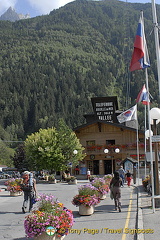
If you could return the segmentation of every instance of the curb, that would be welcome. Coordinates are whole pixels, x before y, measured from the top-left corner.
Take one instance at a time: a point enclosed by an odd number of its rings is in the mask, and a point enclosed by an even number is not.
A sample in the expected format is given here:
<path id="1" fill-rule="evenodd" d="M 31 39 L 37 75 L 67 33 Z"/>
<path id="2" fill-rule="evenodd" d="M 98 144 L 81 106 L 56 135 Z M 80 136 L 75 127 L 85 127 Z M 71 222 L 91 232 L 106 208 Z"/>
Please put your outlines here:
<path id="1" fill-rule="evenodd" d="M 6 189 L 4 188 L 0 188 L 0 192 L 6 191 Z"/>
<path id="2" fill-rule="evenodd" d="M 139 186 L 138 188 L 138 207 L 137 211 L 138 217 L 137 228 L 139 229 L 143 229 L 143 215 L 141 205 L 142 207 L 141 202 L 141 193 L 139 191 Z M 144 240 L 144 234 L 137 234 L 137 240 Z"/>

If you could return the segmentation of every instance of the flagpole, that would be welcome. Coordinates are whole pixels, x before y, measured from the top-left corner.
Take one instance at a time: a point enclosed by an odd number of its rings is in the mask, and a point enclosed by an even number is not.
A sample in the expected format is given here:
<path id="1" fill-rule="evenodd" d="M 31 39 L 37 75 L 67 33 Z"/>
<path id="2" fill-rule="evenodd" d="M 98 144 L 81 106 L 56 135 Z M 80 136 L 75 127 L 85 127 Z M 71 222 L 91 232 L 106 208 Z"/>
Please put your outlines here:
<path id="1" fill-rule="evenodd" d="M 152 193 L 152 203 L 153 213 L 155 213 L 155 208 L 154 193 L 154 182 L 153 167 L 153 157 L 152 142 L 151 127 L 150 109 L 149 93 L 148 80 L 148 71 L 146 67 L 145 69 L 146 81 L 146 85 L 148 100 L 148 105 L 147 103 L 148 109 L 148 116 L 149 132 L 149 140 L 150 150 L 150 154 L 151 170 L 151 177 Z"/>
<path id="2" fill-rule="evenodd" d="M 146 159 L 147 161 L 146 156 L 146 135 L 145 138 L 145 179 L 147 174 L 146 173 Z M 145 106 L 145 134 L 147 129 L 146 124 L 146 104 Z M 149 104 L 149 103 L 148 102 L 148 104 Z"/>
<path id="3" fill-rule="evenodd" d="M 152 8 L 153 20 L 154 28 L 155 44 L 156 50 L 157 66 L 158 77 L 159 89 L 159 96 L 160 94 L 160 66 L 159 68 L 160 64 L 160 53 L 159 42 L 158 27 L 157 18 L 156 9 L 155 0 L 151 0 L 152 4 Z"/>
<path id="4" fill-rule="evenodd" d="M 146 77 L 146 83 L 148 99 L 148 115 L 149 133 L 150 151 L 151 170 L 151 175 L 152 193 L 152 200 L 153 212 L 155 212 L 154 190 L 153 168 L 152 141 L 151 131 L 150 116 L 149 92 L 148 83 L 148 74 L 147 69 L 150 65 L 148 51 L 145 36 L 144 30 L 143 11 L 141 11 L 141 14 L 137 30 L 137 32 L 134 44 L 134 49 L 130 65 L 130 71 L 133 71 L 141 69 L 145 69 Z M 159 53 L 159 47 L 157 52 Z M 159 62 L 158 65 L 160 66 Z M 155 0 L 151 0 L 153 1 Z"/>
<path id="5" fill-rule="evenodd" d="M 136 121 L 137 123 L 136 129 L 137 135 L 137 153 L 138 167 L 138 186 L 139 184 L 139 139 L 138 134 L 139 136 L 138 131 L 138 117 Z M 136 113 L 137 115 L 137 110 Z"/>

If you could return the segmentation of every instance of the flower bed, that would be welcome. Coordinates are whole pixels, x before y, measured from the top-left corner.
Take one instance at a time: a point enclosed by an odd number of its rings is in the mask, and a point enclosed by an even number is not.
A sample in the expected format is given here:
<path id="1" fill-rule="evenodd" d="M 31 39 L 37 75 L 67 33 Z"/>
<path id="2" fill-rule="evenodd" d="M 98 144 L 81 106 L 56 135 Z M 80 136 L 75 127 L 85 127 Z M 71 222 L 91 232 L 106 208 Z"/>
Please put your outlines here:
<path id="1" fill-rule="evenodd" d="M 48 176 L 48 181 L 54 181 L 55 180 L 55 176 L 53 174 Z"/>
<path id="2" fill-rule="evenodd" d="M 149 175 L 147 176 L 146 177 L 142 182 L 143 186 L 145 190 L 146 192 L 147 190 L 148 183 L 149 185 L 151 181 L 151 177 Z"/>
<path id="3" fill-rule="evenodd" d="M 109 186 L 111 181 L 113 177 L 111 174 L 107 174 L 109 175 L 106 175 L 103 177 L 105 181 L 105 183 Z"/>
<path id="4" fill-rule="evenodd" d="M 91 175 L 89 179 L 91 183 L 97 176 L 95 175 Z"/>
<path id="5" fill-rule="evenodd" d="M 83 185 L 79 187 L 79 194 L 78 194 L 73 198 L 72 203 L 74 205 L 78 206 L 83 205 L 87 207 L 93 206 L 97 205 L 100 201 L 99 193 L 98 192 L 96 188 L 90 184 L 85 184 L 87 185 Z"/>
<path id="6" fill-rule="evenodd" d="M 7 190 L 11 192 L 11 193 L 22 192 L 21 185 L 20 187 L 22 180 L 21 178 L 12 178 L 8 180 L 4 183 L 7 187 Z"/>
<path id="7" fill-rule="evenodd" d="M 64 207 L 62 203 L 60 203 L 56 200 L 54 196 L 50 195 L 41 194 L 36 200 L 38 201 L 38 205 L 36 209 L 32 211 L 32 213 L 27 216 L 26 217 L 24 224 L 25 230 L 27 237 L 31 238 L 40 236 L 43 232 L 45 232 L 47 227 L 51 226 L 55 228 L 56 230 L 56 235 L 59 237 L 63 236 L 68 234 L 68 230 L 73 227 L 73 216 L 72 211 Z"/>
<path id="8" fill-rule="evenodd" d="M 106 184 L 106 182 L 104 178 L 97 178 L 99 177 L 95 178 L 91 183 L 93 187 L 94 186 L 101 195 L 104 195 L 108 193 L 109 191 L 109 186 L 110 185 Z"/>

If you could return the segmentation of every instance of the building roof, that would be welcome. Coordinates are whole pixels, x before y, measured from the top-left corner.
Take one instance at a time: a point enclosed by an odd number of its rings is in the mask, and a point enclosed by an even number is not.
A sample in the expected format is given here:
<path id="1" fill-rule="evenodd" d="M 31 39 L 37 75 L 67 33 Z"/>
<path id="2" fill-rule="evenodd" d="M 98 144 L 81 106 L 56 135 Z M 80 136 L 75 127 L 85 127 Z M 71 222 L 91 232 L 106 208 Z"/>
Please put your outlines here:
<path id="1" fill-rule="evenodd" d="M 134 163 L 138 163 L 138 160 L 134 159 L 130 157 L 125 158 L 122 162 L 122 164 L 126 162 L 127 161 L 129 161 L 134 164 Z"/>
<path id="2" fill-rule="evenodd" d="M 76 127 L 76 128 L 73 129 L 73 131 L 77 131 L 84 128 L 89 126 L 93 124 L 104 124 L 118 127 L 119 128 L 128 130 L 136 132 L 137 131 L 137 129 L 125 126 L 125 125 L 118 123 L 113 123 L 105 121 L 99 120 L 94 120 L 94 121 L 84 124 L 81 125 Z M 144 134 L 144 131 L 140 130 L 138 130 L 139 132 L 143 134 Z"/>

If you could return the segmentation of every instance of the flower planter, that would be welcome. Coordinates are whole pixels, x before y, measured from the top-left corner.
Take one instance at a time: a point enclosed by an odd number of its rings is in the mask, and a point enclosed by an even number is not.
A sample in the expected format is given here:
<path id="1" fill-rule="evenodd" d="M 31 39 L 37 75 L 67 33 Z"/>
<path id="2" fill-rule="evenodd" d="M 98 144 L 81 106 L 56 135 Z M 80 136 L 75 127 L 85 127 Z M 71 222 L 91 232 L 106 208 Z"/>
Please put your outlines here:
<path id="1" fill-rule="evenodd" d="M 100 196 L 100 200 L 102 200 L 106 199 L 106 195 L 105 194 L 101 194 Z"/>
<path id="2" fill-rule="evenodd" d="M 71 210 L 66 208 L 63 204 L 58 201 L 53 195 L 39 194 L 38 198 L 37 199 L 37 204 L 33 211 L 27 216 L 26 215 L 24 222 L 24 226 L 27 239 L 28 238 L 34 238 L 34 240 L 62 240 L 66 235 L 58 237 L 59 234 L 62 230 L 64 233 L 68 233 L 68 229 L 72 228 L 73 224 L 73 214 Z M 40 234 L 40 236 L 36 235 Z M 56 218 L 53 217 L 56 216 Z M 55 232 L 56 229 L 56 234 Z"/>
<path id="3" fill-rule="evenodd" d="M 47 235 L 47 234 L 48 233 L 44 232 L 39 236 L 34 238 L 34 240 L 63 240 L 65 237 L 65 235 L 61 237 L 57 237 L 56 235 L 52 236 Z"/>
<path id="4" fill-rule="evenodd" d="M 79 207 L 79 214 L 82 215 L 86 216 L 91 215 L 94 213 L 94 206 L 86 207 L 85 205 L 81 204 Z"/>
<path id="5" fill-rule="evenodd" d="M 22 194 L 22 192 L 10 192 L 10 196 L 21 196 Z"/>
<path id="6" fill-rule="evenodd" d="M 72 181 L 69 181 L 68 184 L 71 185 L 77 184 L 77 179 L 76 179 Z"/>
<path id="7" fill-rule="evenodd" d="M 63 240 L 65 237 L 65 235 L 61 237 L 55 236 L 55 239 L 52 240 Z"/>
<path id="8" fill-rule="evenodd" d="M 45 176 L 44 180 L 45 179 L 47 182 L 49 177 L 50 176 Z"/>
<path id="9" fill-rule="evenodd" d="M 48 182 L 51 184 L 56 184 L 57 182 L 57 180 L 55 179 Z"/>

